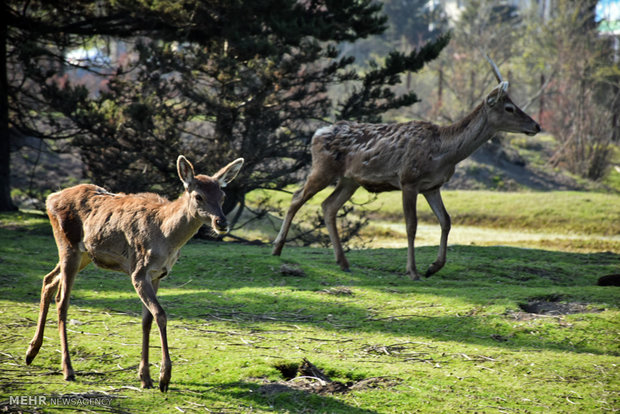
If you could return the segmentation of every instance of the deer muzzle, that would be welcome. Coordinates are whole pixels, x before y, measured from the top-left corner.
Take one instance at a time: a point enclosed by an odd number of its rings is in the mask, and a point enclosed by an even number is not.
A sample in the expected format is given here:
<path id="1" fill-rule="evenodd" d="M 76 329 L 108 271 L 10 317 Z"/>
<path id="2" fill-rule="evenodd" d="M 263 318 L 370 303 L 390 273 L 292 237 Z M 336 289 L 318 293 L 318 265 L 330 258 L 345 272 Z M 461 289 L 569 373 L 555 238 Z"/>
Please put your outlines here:
<path id="1" fill-rule="evenodd" d="M 219 217 L 213 217 L 212 220 L 212 227 L 218 234 L 222 234 L 226 233 L 230 230 L 229 229 L 226 217 L 223 216 Z"/>
<path id="2" fill-rule="evenodd" d="M 533 127 L 532 130 L 525 132 L 525 134 L 529 136 L 533 136 L 540 132 L 541 130 L 541 128 L 539 124 L 535 122 Z"/>

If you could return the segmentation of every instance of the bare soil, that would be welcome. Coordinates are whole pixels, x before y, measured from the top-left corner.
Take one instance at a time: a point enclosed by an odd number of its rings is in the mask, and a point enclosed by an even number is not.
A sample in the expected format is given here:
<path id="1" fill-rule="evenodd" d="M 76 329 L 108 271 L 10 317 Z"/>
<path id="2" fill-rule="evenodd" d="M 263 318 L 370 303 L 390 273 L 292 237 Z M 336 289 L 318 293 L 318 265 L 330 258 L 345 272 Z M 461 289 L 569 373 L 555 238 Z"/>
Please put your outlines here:
<path id="1" fill-rule="evenodd" d="M 260 386 L 258 392 L 263 395 L 270 396 L 277 395 L 281 393 L 300 392 L 312 393 L 322 395 L 344 393 L 354 390 L 364 390 L 368 389 L 390 387 L 398 384 L 400 381 L 395 378 L 387 377 L 373 377 L 345 383 L 338 381 L 334 381 L 308 360 L 304 358 L 302 364 L 298 366 L 294 364 L 282 365 L 278 365 L 274 367 L 282 373 L 284 380 L 273 382 L 268 382 Z"/>

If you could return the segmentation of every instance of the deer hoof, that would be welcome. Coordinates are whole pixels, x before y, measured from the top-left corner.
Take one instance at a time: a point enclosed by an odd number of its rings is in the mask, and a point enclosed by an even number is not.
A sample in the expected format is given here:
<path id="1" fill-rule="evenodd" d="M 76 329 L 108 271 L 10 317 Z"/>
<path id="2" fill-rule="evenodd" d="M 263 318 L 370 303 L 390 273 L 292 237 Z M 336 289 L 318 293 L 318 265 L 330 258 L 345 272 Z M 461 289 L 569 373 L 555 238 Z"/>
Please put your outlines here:
<path id="1" fill-rule="evenodd" d="M 416 272 L 412 273 L 408 273 L 409 278 L 413 281 L 421 281 L 420 275 Z"/>
<path id="2" fill-rule="evenodd" d="M 26 357 L 25 360 L 27 365 L 30 365 L 33 360 L 34 360 L 38 353 L 40 348 L 40 344 L 37 348 L 36 344 L 34 345 L 30 344 L 28 349 L 26 353 Z"/>
<path id="3" fill-rule="evenodd" d="M 281 254 L 282 248 L 283 250 L 283 245 L 277 244 L 275 244 L 272 250 L 272 255 L 276 256 L 280 256 Z"/>
<path id="4" fill-rule="evenodd" d="M 337 260 L 337 262 L 342 271 L 347 272 L 351 272 L 349 263 L 348 262 L 345 258 L 344 260 Z"/>
<path id="5" fill-rule="evenodd" d="M 30 355 L 28 352 L 25 359 L 26 365 L 30 365 L 31 363 L 34 359 L 36 355 Z"/>
<path id="6" fill-rule="evenodd" d="M 161 392 L 167 392 L 168 389 L 171 376 L 171 365 L 169 361 L 167 363 L 163 363 L 160 371 L 159 382 L 159 388 Z"/>
<path id="7" fill-rule="evenodd" d="M 445 262 L 434 262 L 428 269 L 425 274 L 426 279 L 427 278 L 439 271 L 443 266 L 444 266 Z"/>
<path id="8" fill-rule="evenodd" d="M 147 389 L 152 389 L 153 387 L 153 383 L 151 379 L 149 378 L 146 380 L 141 380 L 141 384 L 142 388 Z"/>

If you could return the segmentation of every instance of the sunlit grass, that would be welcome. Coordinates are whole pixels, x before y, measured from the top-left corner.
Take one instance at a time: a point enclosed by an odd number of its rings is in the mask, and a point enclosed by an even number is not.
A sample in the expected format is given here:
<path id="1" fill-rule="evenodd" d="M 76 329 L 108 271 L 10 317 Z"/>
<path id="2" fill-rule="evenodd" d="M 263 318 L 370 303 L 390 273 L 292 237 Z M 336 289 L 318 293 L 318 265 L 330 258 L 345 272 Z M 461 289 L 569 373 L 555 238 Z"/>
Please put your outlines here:
<path id="1" fill-rule="evenodd" d="M 285 247 L 281 257 L 270 256 L 270 246 L 192 241 L 183 250 L 178 263 L 161 285 L 158 296 L 169 317 L 168 334 L 173 366 L 170 392 L 140 389 L 136 373 L 141 349 L 141 305 L 127 275 L 88 267 L 77 276 L 69 310 L 69 343 L 77 379 L 69 384 L 62 379 L 55 308 L 50 309 L 43 347 L 31 366 L 22 360 L 35 328 L 42 277 L 53 268 L 58 255 L 45 217 L 19 213 L 0 215 L 0 372 L 0 404 L 6 408 L 9 396 L 101 393 L 112 397 L 112 405 L 83 407 L 94 412 L 220 412 L 224 413 L 313 412 L 319 413 L 470 412 L 611 412 L 618 406 L 620 310 L 619 288 L 596 286 L 599 276 L 620 272 L 620 251 L 608 248 L 618 241 L 604 232 L 587 235 L 566 231 L 493 227 L 484 229 L 459 223 L 452 228 L 447 264 L 439 273 L 418 283 L 405 277 L 406 253 L 402 220 L 375 219 L 364 238 L 370 241 L 366 248 L 348 252 L 352 273 L 340 272 L 330 248 Z M 348 384 L 379 377 L 379 385 L 337 393 L 316 394 L 286 388 L 275 391 L 267 386 L 288 384 L 275 366 L 300 363 L 305 357 L 334 379 Z M 422 271 L 435 259 L 439 234 L 438 225 L 422 223 L 418 233 L 416 257 Z M 521 306 L 539 300 L 576 309 L 576 313 L 530 314 Z M 161 351 L 156 327 L 151 334 L 151 376 L 157 377 Z M 607 247 L 582 250 L 562 247 L 562 239 L 572 246 L 601 240 Z M 52 412 L 76 408 L 63 406 L 25 407 L 21 410 Z M 281 273 L 282 263 L 303 270 L 301 277 Z M 600 217 L 616 215 L 614 205 L 608 211 Z M 467 200 L 452 204 L 469 206 Z"/>
<path id="2" fill-rule="evenodd" d="M 620 251 L 620 195 L 599 193 L 559 192 L 509 193 L 485 191 L 444 191 L 442 195 L 453 224 L 449 240 L 450 244 L 527 246 L 574 251 Z M 407 245 L 400 192 L 383 193 L 375 197 L 361 189 L 355 194 L 353 202 L 361 205 L 356 207 L 356 211 L 365 211 L 371 216 L 370 225 L 362 231 L 361 239 L 353 241 L 352 246 L 383 247 L 403 247 Z M 416 236 L 416 245 L 438 245 L 440 231 L 436 218 L 421 195 L 418 201 L 418 213 L 420 222 Z M 279 230 L 280 221 L 278 217 L 269 217 L 242 230 L 247 238 L 272 241 Z M 319 193 L 300 210 L 294 222 L 301 223 L 320 213 L 320 204 L 332 190 L 326 189 Z M 269 192 L 273 205 L 279 205 L 285 212 L 290 200 L 290 195 L 280 192 Z M 265 195 L 265 191 L 250 195 L 250 200 L 255 200 Z"/>

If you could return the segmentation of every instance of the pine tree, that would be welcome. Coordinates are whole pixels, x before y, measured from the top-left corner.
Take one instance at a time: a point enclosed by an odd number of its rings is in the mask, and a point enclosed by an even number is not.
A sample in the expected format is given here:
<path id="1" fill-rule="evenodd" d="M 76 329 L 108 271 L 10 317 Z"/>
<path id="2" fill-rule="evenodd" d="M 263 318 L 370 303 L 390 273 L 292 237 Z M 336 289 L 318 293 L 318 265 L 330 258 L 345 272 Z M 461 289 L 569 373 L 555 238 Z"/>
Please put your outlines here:
<path id="1" fill-rule="evenodd" d="M 79 149 L 92 181 L 104 183 L 113 191 L 159 190 L 173 196 L 178 190 L 174 161 L 180 152 L 194 160 L 197 170 L 210 171 L 240 155 L 246 159 L 241 175 L 227 190 L 226 212 L 243 201 L 246 193 L 257 188 L 279 189 L 298 180 L 295 174 L 309 163 L 308 145 L 315 128 L 337 119 L 378 121 L 384 111 L 414 103 L 417 99 L 414 93 L 396 96 L 389 87 L 399 82 L 401 73 L 419 70 L 426 62 L 435 58 L 449 40 L 444 36 L 409 54 L 392 52 L 383 63 L 364 73 L 357 73 L 351 57 L 341 56 L 338 44 L 382 33 L 386 28 L 386 18 L 381 12 L 381 6 L 369 0 L 321 0 L 302 2 L 291 0 L 266 0 L 259 2 L 189 0 L 182 2 L 158 1 L 152 8 L 121 2 L 129 19 L 118 27 L 132 26 L 141 37 L 135 48 L 136 60 L 119 68 L 108 79 L 107 88 L 94 97 L 77 85 L 49 82 L 44 99 L 64 114 L 76 134 L 71 143 Z M 350 95 L 334 98 L 330 94 L 330 87 L 343 83 L 353 84 Z"/>

